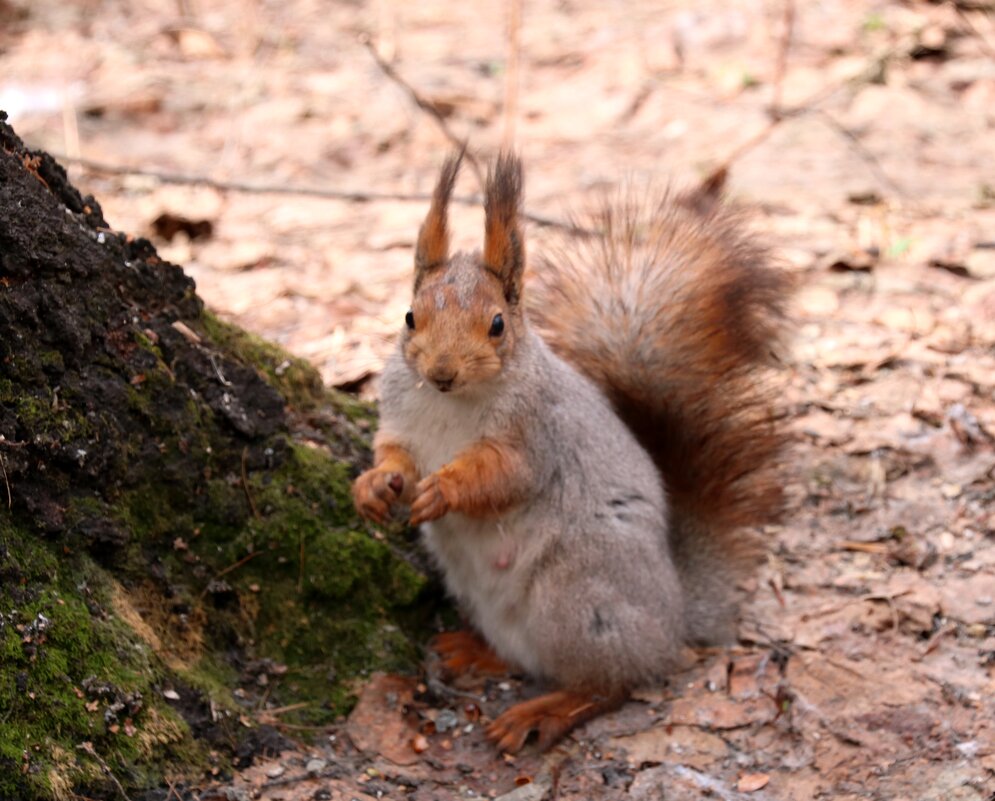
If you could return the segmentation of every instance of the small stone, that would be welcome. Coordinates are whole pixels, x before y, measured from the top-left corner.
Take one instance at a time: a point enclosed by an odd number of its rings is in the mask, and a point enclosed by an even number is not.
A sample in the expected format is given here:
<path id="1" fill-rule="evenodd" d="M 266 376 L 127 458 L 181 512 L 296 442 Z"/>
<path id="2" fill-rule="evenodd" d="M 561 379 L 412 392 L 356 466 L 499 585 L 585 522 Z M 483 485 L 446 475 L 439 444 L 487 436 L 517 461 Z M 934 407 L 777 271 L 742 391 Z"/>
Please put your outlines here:
<path id="1" fill-rule="evenodd" d="M 455 712 L 449 709 L 442 709 L 437 715 L 435 721 L 436 730 L 441 733 L 454 729 L 458 725 L 459 721 Z"/>
<path id="2" fill-rule="evenodd" d="M 322 772 L 327 766 L 327 761 L 320 758 L 311 758 L 306 764 L 305 769 L 308 774 L 316 774 Z"/>
<path id="3" fill-rule="evenodd" d="M 970 758 L 976 756 L 979 750 L 979 744 L 975 739 L 970 741 L 963 742 L 956 745 L 956 749 L 964 756 Z"/>
<path id="4" fill-rule="evenodd" d="M 273 779 L 279 778 L 281 776 L 285 773 L 285 768 L 281 765 L 276 765 L 266 770 L 266 774 L 268 778 Z"/>
<path id="5" fill-rule="evenodd" d="M 180 701 L 180 696 L 174 689 L 168 689 L 163 692 L 163 697 L 169 700 L 176 701 Z"/>

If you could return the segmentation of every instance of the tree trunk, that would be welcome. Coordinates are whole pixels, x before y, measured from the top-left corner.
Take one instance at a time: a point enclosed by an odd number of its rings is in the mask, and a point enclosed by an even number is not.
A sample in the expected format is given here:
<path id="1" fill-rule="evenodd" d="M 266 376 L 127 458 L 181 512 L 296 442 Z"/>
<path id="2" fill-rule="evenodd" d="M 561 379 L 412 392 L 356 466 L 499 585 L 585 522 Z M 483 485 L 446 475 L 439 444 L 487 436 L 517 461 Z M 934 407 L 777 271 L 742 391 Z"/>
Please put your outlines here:
<path id="1" fill-rule="evenodd" d="M 262 702 L 303 705 L 285 720 L 311 724 L 327 723 L 349 706 L 349 680 L 373 668 L 410 667 L 417 653 L 411 637 L 435 599 L 403 536 L 385 539 L 364 529 L 351 506 L 348 482 L 368 459 L 371 409 L 325 389 L 310 366 L 210 315 L 181 269 L 159 259 L 149 241 L 110 231 L 94 198 L 80 196 L 51 156 L 26 150 L 0 113 L 0 761 L 0 797 L 66 798 L 75 790 L 94 797 L 156 785 L 165 771 L 201 771 L 219 751 L 237 760 L 273 737 L 249 718 Z"/>

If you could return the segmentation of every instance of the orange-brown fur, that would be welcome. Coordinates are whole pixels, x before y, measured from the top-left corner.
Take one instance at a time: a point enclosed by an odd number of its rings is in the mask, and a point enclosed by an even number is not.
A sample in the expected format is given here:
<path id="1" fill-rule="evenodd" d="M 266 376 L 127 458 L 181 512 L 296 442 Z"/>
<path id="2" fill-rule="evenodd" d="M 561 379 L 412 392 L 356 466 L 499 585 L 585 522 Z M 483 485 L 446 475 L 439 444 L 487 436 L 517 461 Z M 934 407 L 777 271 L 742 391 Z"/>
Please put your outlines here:
<path id="1" fill-rule="evenodd" d="M 438 518 L 451 511 L 477 518 L 493 517 L 501 514 L 522 500 L 529 480 L 529 469 L 520 445 L 512 441 L 487 438 L 478 441 L 451 462 L 421 481 L 416 488 L 416 496 L 411 508 L 411 525 L 417 525 Z"/>
<path id="2" fill-rule="evenodd" d="M 355 508 L 364 516 L 382 524 L 389 518 L 391 506 L 397 503 L 410 503 L 418 478 L 418 474 L 410 454 L 401 446 L 378 437 L 374 444 L 374 469 L 365 472 L 354 482 L 352 490 Z"/>
<path id="3" fill-rule="evenodd" d="M 427 380 L 454 374 L 454 388 L 469 384 L 479 384 L 500 374 L 505 356 L 513 350 L 516 333 L 521 324 L 520 314 L 506 308 L 500 279 L 485 273 L 480 279 L 477 288 L 468 305 L 461 305 L 455 286 L 445 283 L 445 275 L 431 278 L 421 284 L 413 299 L 411 308 L 416 324 L 415 330 L 406 332 L 403 345 L 405 356 Z M 507 324 L 505 335 L 500 342 L 494 342 L 486 335 L 494 314 L 503 313 Z"/>
<path id="4" fill-rule="evenodd" d="M 454 676 L 470 672 L 480 676 L 506 674 L 510 668 L 479 635 L 471 631 L 462 630 L 453 632 L 443 632 L 434 637 L 429 647 L 439 655 L 443 669 Z"/>
<path id="5" fill-rule="evenodd" d="M 449 237 L 447 215 L 447 207 L 464 153 L 461 151 L 447 159 L 443 166 L 433 197 L 429 212 L 419 232 L 415 255 L 416 276 L 415 281 L 416 291 L 420 282 L 432 271 L 444 266 L 449 250 Z"/>
<path id="6" fill-rule="evenodd" d="M 506 711 L 488 726 L 487 735 L 503 752 L 515 753 L 521 749 L 532 732 L 538 732 L 537 746 L 542 750 L 548 749 L 574 728 L 591 719 L 616 708 L 625 701 L 625 695 L 614 695 L 602 697 L 592 694 L 567 691 L 555 691 L 515 705 Z"/>

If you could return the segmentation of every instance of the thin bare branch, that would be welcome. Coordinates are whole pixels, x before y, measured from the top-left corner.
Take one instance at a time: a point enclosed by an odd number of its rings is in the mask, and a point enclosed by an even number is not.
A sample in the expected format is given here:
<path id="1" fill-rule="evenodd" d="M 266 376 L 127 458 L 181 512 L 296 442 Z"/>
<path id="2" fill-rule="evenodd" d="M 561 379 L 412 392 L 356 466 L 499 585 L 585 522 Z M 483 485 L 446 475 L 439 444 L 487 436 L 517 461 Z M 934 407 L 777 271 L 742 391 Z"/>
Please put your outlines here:
<path id="1" fill-rule="evenodd" d="M 204 175 L 177 173 L 111 164 L 84 158 L 74 158 L 58 153 L 50 153 L 57 161 L 77 164 L 90 173 L 114 176 L 133 176 L 149 178 L 165 184 L 192 186 L 203 186 L 223 192 L 236 192 L 248 194 L 266 194 L 307 197 L 352 202 L 427 202 L 432 200 L 432 193 L 404 193 L 294 186 L 290 185 L 217 180 Z M 532 212 L 523 211 L 522 218 L 541 227 L 552 227 L 579 234 L 589 233 L 569 222 Z M 450 198 L 450 203 L 473 206 L 479 205 L 483 202 L 480 195 L 458 195 Z"/>
<path id="2" fill-rule="evenodd" d="M 718 177 L 728 173 L 735 161 L 768 139 L 773 132 L 785 121 L 814 113 L 824 113 L 818 107 L 844 89 L 865 84 L 879 75 L 884 65 L 897 54 L 908 50 L 909 38 L 904 36 L 901 41 L 870 59 L 859 72 L 811 95 L 803 102 L 788 109 L 780 107 L 780 90 L 777 91 L 777 107 L 772 106 L 769 112 L 771 116 L 767 125 L 735 147 L 720 164 L 709 173 L 702 182 L 702 186 L 715 183 Z M 878 163 L 875 174 L 894 190 L 905 194 L 891 178 L 884 177 Z M 791 43 L 787 38 L 781 41 L 786 42 L 785 48 Z M 783 75 L 777 80 L 783 80 Z"/>
<path id="3" fill-rule="evenodd" d="M 991 58 L 995 59 L 995 44 L 989 41 L 987 35 L 977 27 L 972 19 L 969 15 L 968 10 L 964 8 L 955 0 L 951 0 L 951 4 L 960 19 L 970 34 L 975 37 L 984 52 Z"/>
<path id="4" fill-rule="evenodd" d="M 775 119 L 780 116 L 781 109 L 783 80 L 786 70 L 788 53 L 790 49 L 795 19 L 795 5 L 794 0 L 785 0 L 782 18 L 782 30 L 776 57 L 774 72 L 772 100 L 770 110 L 771 117 Z"/>
<path id="5" fill-rule="evenodd" d="M 519 85 L 520 37 L 522 13 L 522 0 L 510 0 L 508 5 L 509 9 L 508 34 L 504 100 L 504 125 L 502 141 L 504 149 L 509 150 L 514 145 L 517 116 Z"/>
<path id="6" fill-rule="evenodd" d="M 376 63 L 383 73 L 406 92 L 418 108 L 427 113 L 435 122 L 444 135 L 457 149 L 465 149 L 465 140 L 459 137 L 452 131 L 444 117 L 435 104 L 425 98 L 408 82 L 398 73 L 396 69 L 381 56 L 369 36 L 364 34 L 360 37 L 360 41 L 368 50 Z M 479 162 L 473 154 L 467 149 L 464 156 L 475 175 L 482 191 L 485 185 L 485 177 L 484 172 Z"/>
<path id="7" fill-rule="evenodd" d="M 4 458 L 2 453 L 0 453 L 0 470 L 2 473 L 6 489 L 8 504 L 8 510 L 12 510 L 12 493 L 10 484 L 6 469 Z"/>
<path id="8" fill-rule="evenodd" d="M 84 752 L 96 761 L 101 767 L 111 780 L 122 797 L 126 801 L 131 801 L 123 786 L 114 774 L 107 763 L 96 751 L 91 743 L 87 741 L 77 746 L 78 749 Z"/>
<path id="9" fill-rule="evenodd" d="M 241 457 L 241 479 L 243 490 L 253 518 L 259 518 L 259 514 L 250 490 L 247 472 L 247 467 L 248 447 L 246 446 L 243 450 Z"/>
<path id="10" fill-rule="evenodd" d="M 822 109 L 811 110 L 831 129 L 842 137 L 854 153 L 864 162 L 879 181 L 897 195 L 906 196 L 906 191 L 900 186 L 885 172 L 876 156 L 862 143 L 857 135 L 837 120 L 828 112 Z"/>
<path id="11" fill-rule="evenodd" d="M 223 569 L 215 575 L 213 580 L 217 580 L 242 566 L 251 560 L 263 554 L 263 550 L 259 550 L 251 552 L 234 563 Z M 205 588 L 201 595 L 202 598 L 206 596 L 209 588 Z"/>

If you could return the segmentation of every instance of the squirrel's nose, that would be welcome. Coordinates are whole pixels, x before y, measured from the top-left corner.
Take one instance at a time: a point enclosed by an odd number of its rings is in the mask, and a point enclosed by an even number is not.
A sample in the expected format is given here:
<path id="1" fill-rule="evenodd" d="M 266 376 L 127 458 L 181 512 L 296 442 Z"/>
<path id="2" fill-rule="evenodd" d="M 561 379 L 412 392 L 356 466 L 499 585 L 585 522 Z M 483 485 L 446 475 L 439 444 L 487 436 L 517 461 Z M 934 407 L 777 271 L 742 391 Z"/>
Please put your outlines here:
<path id="1" fill-rule="evenodd" d="M 458 371 L 448 365 L 437 365 L 430 370 L 428 374 L 429 380 L 442 392 L 447 392 L 451 390 Z"/>

